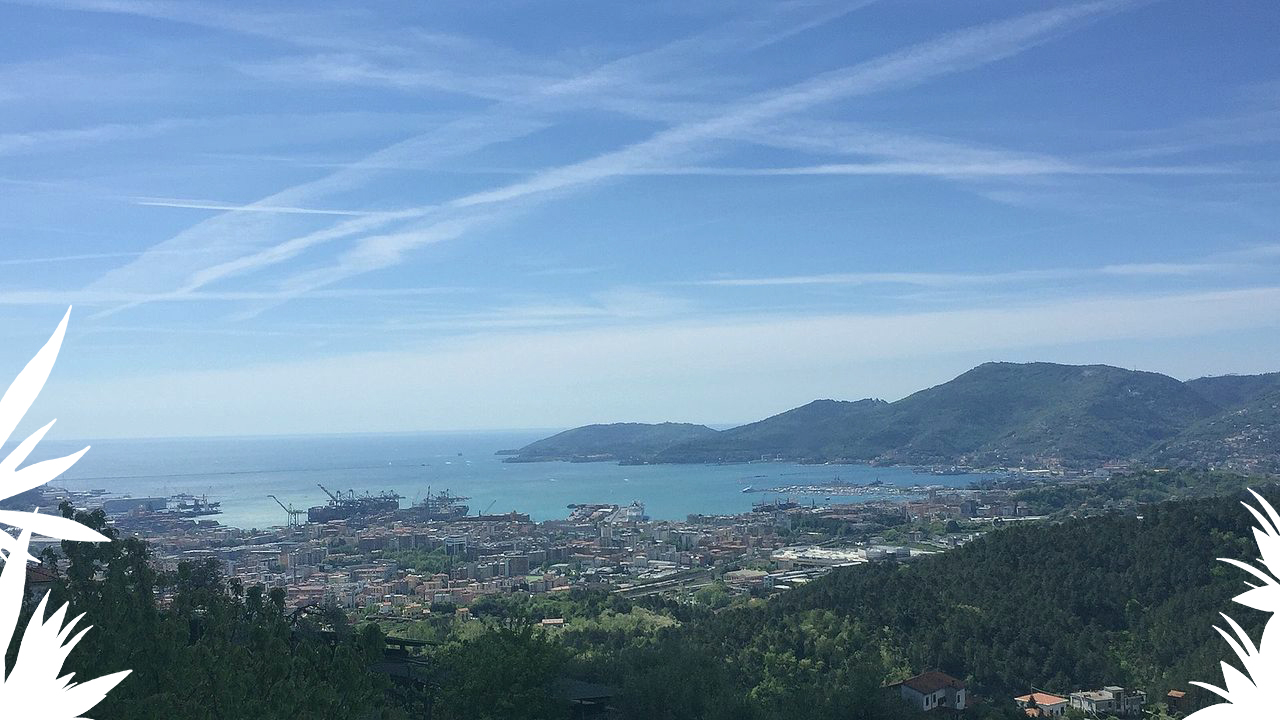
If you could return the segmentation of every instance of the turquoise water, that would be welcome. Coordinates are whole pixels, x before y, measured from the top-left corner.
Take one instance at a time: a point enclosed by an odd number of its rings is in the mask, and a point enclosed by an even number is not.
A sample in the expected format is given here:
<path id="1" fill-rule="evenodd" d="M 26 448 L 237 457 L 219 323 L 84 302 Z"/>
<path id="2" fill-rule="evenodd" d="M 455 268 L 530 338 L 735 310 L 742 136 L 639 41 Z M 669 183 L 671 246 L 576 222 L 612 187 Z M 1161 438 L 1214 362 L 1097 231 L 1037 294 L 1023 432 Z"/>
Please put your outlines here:
<path id="1" fill-rule="evenodd" d="M 470 497 L 471 512 L 528 512 L 536 521 L 566 517 L 569 503 L 644 503 L 649 515 L 657 519 L 684 519 L 689 513 L 735 513 L 750 510 L 752 503 L 777 497 L 769 493 L 742 493 L 744 486 L 759 488 L 839 480 L 862 483 L 879 480 L 888 485 L 932 484 L 963 487 L 979 476 L 920 476 L 908 468 L 802 465 L 788 463 L 630 466 L 602 463 L 503 463 L 495 451 L 517 447 L 545 436 L 546 432 L 457 433 L 90 441 L 92 449 L 74 468 L 52 484 L 76 490 L 105 489 L 115 494 L 158 495 L 185 492 L 222 500 L 224 513 L 214 517 L 224 524 L 247 528 L 285 524 L 285 513 L 267 496 L 271 493 L 301 509 L 327 500 L 317 483 L 331 490 L 398 491 L 407 507 L 416 497 L 444 489 Z M 78 449 L 84 445 L 47 441 L 41 445 L 40 459 Z M 822 504 L 826 497 L 791 495 L 797 502 Z M 852 502 L 876 497 L 832 498 L 837 502 Z"/>

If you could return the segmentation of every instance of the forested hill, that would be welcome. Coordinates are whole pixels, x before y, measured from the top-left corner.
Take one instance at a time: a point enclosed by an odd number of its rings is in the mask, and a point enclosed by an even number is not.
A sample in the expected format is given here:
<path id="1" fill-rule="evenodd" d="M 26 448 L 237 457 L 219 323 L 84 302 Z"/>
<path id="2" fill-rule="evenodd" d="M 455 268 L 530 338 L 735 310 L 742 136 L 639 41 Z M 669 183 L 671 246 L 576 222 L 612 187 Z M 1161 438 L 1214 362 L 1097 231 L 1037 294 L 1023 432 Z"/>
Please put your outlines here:
<path id="1" fill-rule="evenodd" d="M 1171 689 L 1186 690 L 1193 707 L 1213 703 L 1217 698 L 1188 684 L 1193 680 L 1220 682 L 1219 660 L 1235 658 L 1212 628 L 1226 611 L 1257 639 L 1267 616 L 1231 602 L 1245 587 L 1246 574 L 1214 558 L 1257 559 L 1249 515 L 1233 497 L 1146 507 L 1143 517 L 1113 515 L 1055 524 L 1040 523 L 1002 529 L 957 550 L 902 565 L 876 564 L 840 569 L 774 600 L 730 608 L 692 622 L 660 639 L 660 647 L 636 658 L 667 658 L 663 669 L 627 668 L 628 685 L 656 711 L 697 693 L 750 698 L 751 717 L 836 718 L 849 702 L 869 706 L 861 718 L 897 717 L 893 703 L 876 705 L 872 689 L 859 681 L 860 673 L 876 673 L 881 681 L 895 680 L 935 667 L 963 679 L 984 702 L 975 717 L 1020 717 L 1009 698 L 1035 688 L 1062 694 L 1114 684 L 1142 689 L 1155 704 Z M 684 683 L 653 682 L 687 672 Z M 699 673 L 693 665 L 698 662 L 724 672 Z M 694 712 L 667 717 L 700 717 Z"/>
<path id="2" fill-rule="evenodd" d="M 776 459 L 810 462 L 1011 465 L 1059 462 L 1071 466 L 1093 466 L 1113 461 L 1141 461 L 1180 465 L 1204 463 L 1263 471 L 1277 464 L 1280 445 L 1271 440 L 1276 430 L 1276 398 L 1280 396 L 1280 374 L 1207 378 L 1184 382 L 1159 374 L 1099 365 L 986 363 L 942 384 L 913 394 L 896 402 L 819 400 L 760 421 L 719 432 L 705 428 L 685 439 L 668 434 L 669 444 L 631 443 L 615 445 L 592 428 L 632 428 L 615 436 L 621 441 L 655 426 L 593 426 L 568 432 L 515 451 L 516 459 L 526 461 L 550 459 L 625 459 L 631 462 L 682 463 L 729 462 Z M 551 439 L 556 452 L 546 452 Z"/>
<path id="3" fill-rule="evenodd" d="M 1154 460 L 1163 464 L 1192 464 L 1206 466 L 1224 466 L 1251 472 L 1275 474 L 1280 473 L 1280 389 L 1242 406 L 1199 422 L 1173 438 L 1160 444 L 1152 454 Z"/>
<path id="4" fill-rule="evenodd" d="M 1255 375 L 1230 375 L 1199 378 L 1187 381 L 1186 385 L 1207 399 L 1224 408 L 1229 408 L 1243 406 L 1269 393 L 1280 391 L 1280 372 Z"/>
<path id="5" fill-rule="evenodd" d="M 1257 638 L 1266 616 L 1230 601 L 1245 589 L 1246 574 L 1215 560 L 1221 556 L 1253 562 L 1259 555 L 1251 537 L 1252 518 L 1233 497 L 1162 504 L 1145 510 L 1143 517 L 1111 515 L 1053 525 L 1037 524 L 1004 529 L 958 550 L 898 567 L 880 565 L 840 570 L 789 595 L 777 612 L 821 609 L 856 615 L 870 626 L 887 628 L 889 642 L 913 668 L 939 666 L 974 683 L 980 692 L 1002 695 L 1033 686 L 1060 693 L 1112 684 L 1145 689 L 1150 697 L 1160 698 L 1170 689 L 1189 690 L 1205 703 L 1211 696 L 1187 686 L 1190 680 L 1218 681 L 1218 660 L 1230 658 L 1230 651 L 1211 628 L 1226 611 Z"/>
<path id="6" fill-rule="evenodd" d="M 669 422 L 658 424 L 624 423 L 590 425 L 565 431 L 505 454 L 515 455 L 508 461 L 521 462 L 533 462 L 546 460 L 591 461 L 624 461 L 648 459 L 674 445 L 716 435 L 716 431 L 703 425 Z"/>

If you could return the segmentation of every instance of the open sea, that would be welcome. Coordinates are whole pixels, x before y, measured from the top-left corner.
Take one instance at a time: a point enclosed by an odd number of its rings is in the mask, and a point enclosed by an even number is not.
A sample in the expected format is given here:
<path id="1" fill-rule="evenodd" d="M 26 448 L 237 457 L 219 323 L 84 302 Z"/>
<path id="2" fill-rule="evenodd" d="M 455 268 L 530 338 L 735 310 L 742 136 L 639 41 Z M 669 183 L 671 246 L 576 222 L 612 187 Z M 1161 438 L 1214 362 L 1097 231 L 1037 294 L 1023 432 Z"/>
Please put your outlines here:
<path id="1" fill-rule="evenodd" d="M 982 475 L 932 476 L 915 474 L 911 468 L 778 463 L 624 466 L 608 463 L 504 463 L 494 452 L 519 447 L 550 434 L 546 432 L 493 432 L 89 441 L 93 448 L 69 471 L 51 484 L 74 490 L 104 489 L 115 495 L 143 496 L 188 493 L 222 501 L 223 514 L 211 517 L 224 524 L 244 528 L 284 525 L 287 515 L 268 495 L 302 510 L 328 500 L 318 484 L 332 491 L 397 491 L 404 507 L 433 490 L 468 496 L 471 513 L 521 511 L 540 521 L 566 517 L 570 503 L 643 503 L 650 517 L 678 521 L 693 513 L 717 514 L 749 511 L 753 503 L 778 497 L 778 493 L 742 492 L 743 487 L 761 488 L 839 481 L 906 486 L 924 484 L 964 487 Z M 855 502 L 881 498 L 888 495 L 822 496 L 786 494 L 801 503 Z M 42 442 L 35 461 L 72 452 L 86 444 L 49 440 Z"/>

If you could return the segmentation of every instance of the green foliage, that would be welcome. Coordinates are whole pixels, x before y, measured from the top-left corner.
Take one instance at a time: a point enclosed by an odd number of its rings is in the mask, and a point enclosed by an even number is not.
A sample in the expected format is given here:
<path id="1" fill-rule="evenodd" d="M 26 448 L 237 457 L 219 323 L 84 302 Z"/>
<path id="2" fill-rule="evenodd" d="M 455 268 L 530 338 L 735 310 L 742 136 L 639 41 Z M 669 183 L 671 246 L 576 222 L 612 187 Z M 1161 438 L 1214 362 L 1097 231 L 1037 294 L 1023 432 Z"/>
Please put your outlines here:
<path id="1" fill-rule="evenodd" d="M 726 607 L 732 602 L 732 596 L 726 584 L 720 581 L 717 581 L 697 590 L 694 594 L 694 601 L 700 604 L 713 609 L 718 609 Z"/>
<path id="2" fill-rule="evenodd" d="M 488 632 L 470 641 L 451 644 L 433 655 L 434 664 L 439 670 L 437 690 L 431 704 L 431 717 L 441 720 L 528 720 L 568 717 L 568 705 L 556 695 L 555 682 L 560 676 L 565 659 L 564 647 L 528 626 L 518 629 L 501 629 Z"/>
<path id="3" fill-rule="evenodd" d="M 174 574 L 157 573 L 150 567 L 147 546 L 136 538 L 120 538 L 100 513 L 75 513 L 75 519 L 113 538 L 110 543 L 63 543 L 67 571 L 51 591 L 51 608 L 69 600 L 72 614 L 87 613 L 94 626 L 70 655 L 65 670 L 86 678 L 125 668 L 133 671 L 92 713 L 101 720 L 336 717 L 373 719 L 402 716 L 385 702 L 387 680 L 368 668 L 380 656 L 382 640 L 375 627 L 356 633 L 343 626 L 323 627 L 306 618 L 296 628 L 284 612 L 284 591 L 254 586 L 246 588 L 224 582 L 212 562 L 183 563 Z M 71 508 L 64 504 L 63 513 L 71 517 Z"/>
<path id="4" fill-rule="evenodd" d="M 451 560 L 442 549 L 431 550 L 415 549 L 385 552 L 383 557 L 396 563 L 398 567 L 414 571 L 419 574 L 430 575 L 446 572 L 451 565 Z"/>
<path id="5" fill-rule="evenodd" d="M 1192 708 L 1211 700 L 1187 681 L 1216 679 L 1225 648 L 1210 628 L 1225 608 L 1257 637 L 1264 616 L 1230 603 L 1242 589 L 1242 572 L 1215 561 L 1216 557 L 1252 558 L 1251 517 L 1230 497 L 1159 504 L 1134 513 L 1007 527 L 951 552 L 896 565 L 875 564 L 842 569 L 772 600 L 728 599 L 727 588 L 714 583 L 686 604 L 654 597 L 633 601 L 601 591 L 485 597 L 472 605 L 473 622 L 434 618 L 397 630 L 430 643 L 408 655 L 383 654 L 383 637 L 375 627 L 349 628 L 340 613 L 321 609 L 290 624 L 281 592 L 225 583 L 209 563 L 184 564 L 172 575 L 151 571 L 145 545 L 134 539 L 66 546 L 68 565 L 53 600 L 71 599 L 74 612 L 88 611 L 96 626 L 73 654 L 68 669 L 89 676 L 128 667 L 135 671 L 94 715 L 101 718 L 329 717 L 568 718 L 571 712 L 557 688 L 563 678 L 577 678 L 616 687 L 614 705 L 625 719 L 898 720 L 916 716 L 886 684 L 934 666 L 962 678 L 986 701 L 966 713 L 975 720 L 1012 720 L 1020 715 L 1008 698 L 1033 686 L 1062 693 L 1110 684 L 1142 688 L 1155 699 L 1171 688 L 1185 689 Z M 1195 486 L 1234 487 L 1229 477 L 1190 478 L 1161 473 L 1127 476 L 1130 489 L 1181 490 Z M 370 670 L 373 665 L 402 669 L 409 682 L 395 682 Z M 544 629 L 539 620 L 565 617 L 564 627 Z M 81 519 L 102 528 L 101 515 Z"/>
<path id="6" fill-rule="evenodd" d="M 1219 471 L 1199 470 L 1146 470 L 1114 474 L 1104 479 L 1089 479 L 1067 482 L 1055 482 L 1019 491 L 1013 499 L 1027 503 L 1035 514 L 1048 514 L 1061 511 L 1120 509 L 1178 499 L 1219 497 L 1237 495 L 1248 487 L 1260 489 L 1274 482 L 1264 478 Z"/>
<path id="7" fill-rule="evenodd" d="M 1280 372 L 1267 375 L 1202 379 L 1246 381 L 1229 388 L 1230 392 L 1217 393 L 1227 401 L 1238 400 L 1238 404 L 1227 406 L 1228 410 L 1197 422 L 1172 438 L 1157 444 L 1150 454 L 1151 460 L 1169 465 L 1221 466 L 1280 475 Z"/>
<path id="8" fill-rule="evenodd" d="M 1116 514 L 1063 523 L 1017 526 L 998 531 L 955 551 L 916 560 L 905 566 L 873 565 L 837 571 L 786 596 L 780 604 L 794 613 L 823 608 L 854 615 L 872 626 L 886 629 L 888 647 L 914 668 L 938 666 L 968 679 L 978 693 L 998 698 L 1035 686 L 1059 692 L 1111 684 L 1139 687 L 1158 698 L 1171 688 L 1187 689 L 1189 679 L 1215 679 L 1224 647 L 1210 629 L 1225 609 L 1257 636 L 1264 616 L 1230 603 L 1243 588 L 1243 574 L 1214 560 L 1219 557 L 1247 558 L 1257 556 L 1251 540 L 1251 519 L 1231 497 L 1161 505 L 1144 510 L 1144 519 Z M 1189 699 L 1205 703 L 1205 693 L 1191 688 Z"/>

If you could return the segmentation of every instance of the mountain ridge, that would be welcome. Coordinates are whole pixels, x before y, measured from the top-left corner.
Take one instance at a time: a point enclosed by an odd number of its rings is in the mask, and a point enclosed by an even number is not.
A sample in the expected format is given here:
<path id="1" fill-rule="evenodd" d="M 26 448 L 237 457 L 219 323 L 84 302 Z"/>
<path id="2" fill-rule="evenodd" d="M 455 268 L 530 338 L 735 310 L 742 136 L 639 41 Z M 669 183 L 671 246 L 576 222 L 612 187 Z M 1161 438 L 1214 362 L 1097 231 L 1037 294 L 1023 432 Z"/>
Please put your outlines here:
<path id="1" fill-rule="evenodd" d="M 509 461 L 572 460 L 611 460 L 629 463 L 710 463 L 770 460 L 882 464 L 953 464 L 980 467 L 1096 467 L 1113 462 L 1171 465 L 1209 465 L 1263 471 L 1280 471 L 1280 373 L 1205 377 L 1183 382 L 1163 374 L 1101 365 L 990 362 L 977 366 L 946 382 L 916 392 L 896 401 L 819 399 L 758 421 L 719 431 L 700 425 L 620 423 L 571 429 L 517 450 Z"/>

